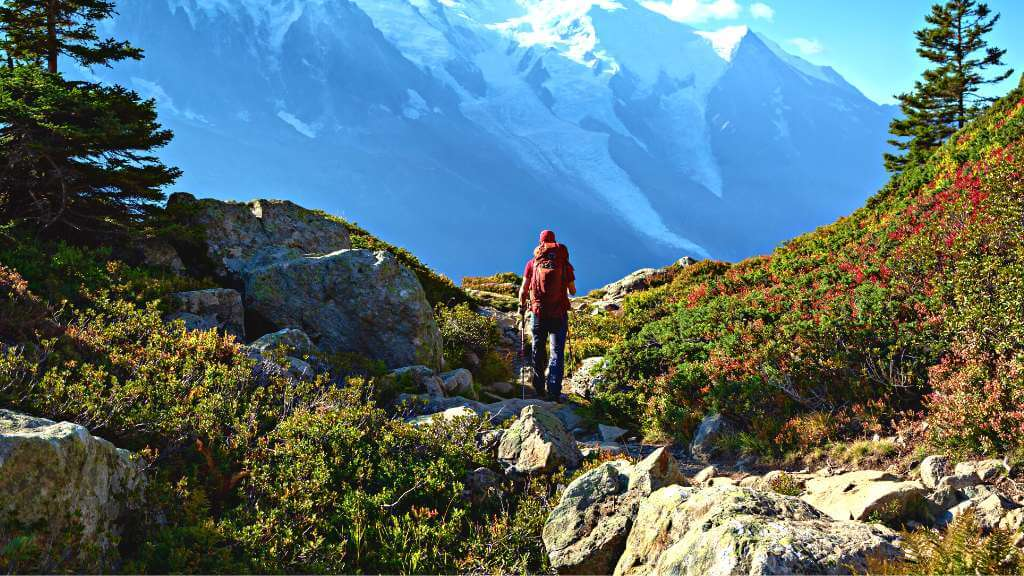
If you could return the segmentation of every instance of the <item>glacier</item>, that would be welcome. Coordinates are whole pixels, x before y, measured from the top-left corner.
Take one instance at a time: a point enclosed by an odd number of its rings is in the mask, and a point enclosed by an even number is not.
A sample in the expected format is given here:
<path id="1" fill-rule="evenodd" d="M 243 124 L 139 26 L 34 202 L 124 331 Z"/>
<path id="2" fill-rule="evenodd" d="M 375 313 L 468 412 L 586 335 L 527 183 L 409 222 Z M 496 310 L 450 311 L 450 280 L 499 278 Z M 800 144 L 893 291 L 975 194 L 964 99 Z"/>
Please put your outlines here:
<path id="1" fill-rule="evenodd" d="M 870 101 L 832 69 L 811 65 L 747 26 L 699 29 L 675 21 L 635 0 L 121 0 L 109 31 L 146 49 L 146 60 L 82 72 L 122 83 L 157 101 L 163 122 L 177 134 L 163 157 L 186 171 L 178 188 L 220 198 L 285 197 L 344 216 L 413 251 L 452 278 L 520 268 L 540 228 L 555 228 L 572 249 L 583 287 L 594 287 L 640 267 L 661 265 L 685 255 L 731 260 L 766 251 L 787 238 L 830 221 L 858 206 L 885 181 L 880 159 L 893 109 Z"/>

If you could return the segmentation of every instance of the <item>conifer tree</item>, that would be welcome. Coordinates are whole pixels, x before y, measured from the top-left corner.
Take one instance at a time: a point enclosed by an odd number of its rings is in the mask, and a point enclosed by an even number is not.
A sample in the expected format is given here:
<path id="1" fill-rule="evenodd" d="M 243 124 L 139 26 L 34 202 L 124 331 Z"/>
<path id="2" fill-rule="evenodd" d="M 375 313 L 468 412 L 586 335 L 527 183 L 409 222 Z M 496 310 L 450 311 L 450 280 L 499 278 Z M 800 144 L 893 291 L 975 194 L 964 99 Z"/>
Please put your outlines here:
<path id="1" fill-rule="evenodd" d="M 176 180 L 180 171 L 162 164 L 152 151 L 167 144 L 173 135 L 158 124 L 154 100 L 143 101 L 136 93 L 119 86 L 105 86 L 98 83 L 66 80 L 58 71 L 58 61 L 63 55 L 84 66 L 105 65 L 129 58 L 141 58 L 141 51 L 125 42 L 98 37 L 95 23 L 113 14 L 113 2 L 106 0 L 0 0 L 0 47 L 5 65 L 0 70 L 0 221 L 24 222 L 41 229 L 81 238 L 97 239 L 109 234 L 127 234 L 132 226 L 144 220 L 163 197 L 162 188 Z"/>
<path id="2" fill-rule="evenodd" d="M 1 47 L 6 54 L 9 63 L 44 63 L 49 73 L 57 73 L 60 55 L 67 56 L 83 66 L 103 65 L 127 59 L 141 59 L 142 51 L 126 42 L 100 38 L 97 32 L 96 23 L 115 15 L 115 3 L 111 0 L 3 0 L 0 4 L 0 22 L 3 26 L 6 38 Z"/>
<path id="3" fill-rule="evenodd" d="M 892 172 L 902 171 L 908 163 L 922 161 L 947 138 L 977 116 L 994 98 L 985 96 L 980 92 L 984 86 L 1001 82 L 1014 73 L 1012 69 L 990 76 L 984 74 L 988 68 L 1003 66 L 1004 49 L 989 46 L 985 37 L 992 31 L 1000 16 L 991 12 L 987 5 L 973 0 L 950 0 L 943 4 L 934 4 L 926 18 L 928 26 L 914 33 L 920 45 L 916 52 L 932 65 L 915 84 L 913 92 L 897 95 L 903 117 L 894 119 L 890 125 L 890 133 L 896 137 L 888 141 L 901 152 L 885 154 L 885 167 Z"/>

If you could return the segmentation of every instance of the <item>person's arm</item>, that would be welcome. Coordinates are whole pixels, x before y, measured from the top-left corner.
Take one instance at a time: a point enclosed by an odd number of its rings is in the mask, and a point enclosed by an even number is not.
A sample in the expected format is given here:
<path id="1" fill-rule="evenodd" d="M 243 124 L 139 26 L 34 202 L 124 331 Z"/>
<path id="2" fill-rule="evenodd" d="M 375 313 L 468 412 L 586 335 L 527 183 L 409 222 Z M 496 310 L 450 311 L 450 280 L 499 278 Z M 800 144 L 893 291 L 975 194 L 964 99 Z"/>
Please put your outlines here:
<path id="1" fill-rule="evenodd" d="M 575 282 L 575 275 L 574 268 L 571 263 L 567 261 L 567 265 L 568 279 L 569 280 L 568 287 L 569 294 L 572 296 L 576 296 L 577 292 Z"/>
<path id="2" fill-rule="evenodd" d="M 526 309 L 529 298 L 529 288 L 532 278 L 532 261 L 529 261 L 524 270 L 523 281 L 519 291 L 520 313 L 521 313 Z"/>

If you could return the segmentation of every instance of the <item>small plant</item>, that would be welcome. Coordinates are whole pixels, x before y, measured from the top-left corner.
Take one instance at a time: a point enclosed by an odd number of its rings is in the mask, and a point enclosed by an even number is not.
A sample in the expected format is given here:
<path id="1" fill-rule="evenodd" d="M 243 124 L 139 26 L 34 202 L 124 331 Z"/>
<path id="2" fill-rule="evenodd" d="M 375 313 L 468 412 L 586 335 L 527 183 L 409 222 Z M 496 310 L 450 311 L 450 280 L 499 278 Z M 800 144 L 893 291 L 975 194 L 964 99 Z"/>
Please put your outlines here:
<path id="1" fill-rule="evenodd" d="M 783 472 L 773 477 L 768 483 L 769 488 L 776 493 L 789 496 L 800 496 L 803 492 L 803 487 L 797 479 L 790 474 Z"/>
<path id="2" fill-rule="evenodd" d="M 998 528 L 986 536 L 972 510 L 968 511 L 954 519 L 944 534 L 924 528 L 904 534 L 903 547 L 906 553 L 906 560 L 890 561 L 875 560 L 869 564 L 869 572 L 875 574 L 901 575 L 918 574 L 1024 574 L 1024 555 L 1013 543 L 1014 535 Z"/>

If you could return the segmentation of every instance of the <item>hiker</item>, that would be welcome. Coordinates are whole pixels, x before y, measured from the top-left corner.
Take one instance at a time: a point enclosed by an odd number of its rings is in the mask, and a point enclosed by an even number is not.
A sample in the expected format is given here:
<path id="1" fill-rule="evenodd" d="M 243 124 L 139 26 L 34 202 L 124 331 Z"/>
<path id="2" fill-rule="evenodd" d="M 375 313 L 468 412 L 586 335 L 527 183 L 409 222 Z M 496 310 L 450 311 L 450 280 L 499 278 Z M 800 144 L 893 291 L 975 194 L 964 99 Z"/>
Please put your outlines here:
<path id="1" fill-rule="evenodd" d="M 534 251 L 533 257 L 527 262 L 519 295 L 521 316 L 528 307 L 532 312 L 532 340 L 533 386 L 538 396 L 554 402 L 560 402 L 565 360 L 565 351 L 568 332 L 569 295 L 576 295 L 574 268 L 570 263 L 568 250 L 564 245 L 557 243 L 554 232 L 546 230 L 541 233 L 539 244 Z M 550 363 L 548 359 L 548 349 L 549 340 L 551 346 Z"/>

